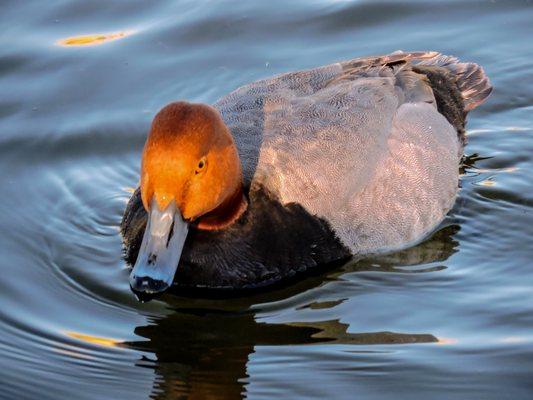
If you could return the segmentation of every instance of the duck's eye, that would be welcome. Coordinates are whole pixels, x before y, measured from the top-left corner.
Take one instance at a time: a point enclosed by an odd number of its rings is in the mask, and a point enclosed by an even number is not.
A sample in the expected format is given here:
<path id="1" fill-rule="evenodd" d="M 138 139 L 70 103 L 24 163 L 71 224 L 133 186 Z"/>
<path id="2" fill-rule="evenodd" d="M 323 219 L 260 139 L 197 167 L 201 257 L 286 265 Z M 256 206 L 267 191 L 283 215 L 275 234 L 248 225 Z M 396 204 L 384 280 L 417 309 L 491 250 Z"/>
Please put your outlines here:
<path id="1" fill-rule="evenodd" d="M 205 170 L 206 164 L 207 163 L 205 158 L 203 158 L 198 162 L 197 167 L 195 171 L 195 174 L 199 174 L 201 172 Z"/>

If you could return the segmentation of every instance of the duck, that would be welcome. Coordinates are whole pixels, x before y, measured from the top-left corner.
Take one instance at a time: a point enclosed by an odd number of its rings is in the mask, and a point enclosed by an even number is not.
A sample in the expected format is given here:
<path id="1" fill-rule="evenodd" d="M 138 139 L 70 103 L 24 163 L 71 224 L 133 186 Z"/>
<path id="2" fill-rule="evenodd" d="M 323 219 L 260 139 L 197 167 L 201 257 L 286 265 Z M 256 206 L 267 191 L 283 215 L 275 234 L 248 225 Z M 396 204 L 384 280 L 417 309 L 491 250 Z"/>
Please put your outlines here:
<path id="1" fill-rule="evenodd" d="M 312 69 L 287 73 L 241 86 L 211 105 L 177 101 L 163 107 L 154 117 L 142 153 L 139 185 L 129 200 L 120 225 L 125 261 L 131 268 L 129 285 L 138 298 L 151 299 L 170 289 L 187 292 L 212 291 L 224 293 L 259 290 L 303 277 L 307 273 L 357 257 L 400 250 L 418 243 L 436 230 L 454 204 L 459 186 L 459 167 L 466 142 L 465 127 L 467 114 L 486 100 L 493 88 L 481 66 L 433 51 L 397 52 L 385 55 L 357 58 Z"/>

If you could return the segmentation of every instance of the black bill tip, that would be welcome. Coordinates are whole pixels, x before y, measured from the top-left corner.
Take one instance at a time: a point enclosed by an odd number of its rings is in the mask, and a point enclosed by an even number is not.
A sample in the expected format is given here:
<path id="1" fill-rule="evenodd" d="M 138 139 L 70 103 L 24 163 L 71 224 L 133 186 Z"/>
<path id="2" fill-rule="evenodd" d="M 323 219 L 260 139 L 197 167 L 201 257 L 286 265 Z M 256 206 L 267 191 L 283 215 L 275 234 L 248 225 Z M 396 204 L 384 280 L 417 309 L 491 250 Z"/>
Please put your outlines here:
<path id="1" fill-rule="evenodd" d="M 169 288 L 169 285 L 165 282 L 161 280 L 157 280 L 147 276 L 138 276 L 132 275 L 130 278 L 130 287 L 133 292 L 139 301 L 144 302 L 150 301 L 154 298 L 159 296 Z"/>

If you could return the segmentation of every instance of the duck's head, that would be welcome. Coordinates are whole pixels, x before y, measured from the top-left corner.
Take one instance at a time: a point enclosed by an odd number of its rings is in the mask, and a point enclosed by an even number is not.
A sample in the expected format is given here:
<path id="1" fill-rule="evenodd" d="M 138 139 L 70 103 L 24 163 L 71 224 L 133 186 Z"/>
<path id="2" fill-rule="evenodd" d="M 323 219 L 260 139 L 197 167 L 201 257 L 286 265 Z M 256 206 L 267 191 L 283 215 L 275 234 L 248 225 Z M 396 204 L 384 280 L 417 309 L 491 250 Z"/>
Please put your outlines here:
<path id="1" fill-rule="evenodd" d="M 130 276 L 130 285 L 139 297 L 149 297 L 164 291 L 172 284 L 189 228 L 212 230 L 225 228 L 236 220 L 247 207 L 242 188 L 242 173 L 240 159 L 232 136 L 217 110 L 207 105 L 176 102 L 166 106 L 155 116 L 143 151 L 141 170 L 141 196 L 144 207 L 148 213 L 148 220 L 138 257 Z"/>

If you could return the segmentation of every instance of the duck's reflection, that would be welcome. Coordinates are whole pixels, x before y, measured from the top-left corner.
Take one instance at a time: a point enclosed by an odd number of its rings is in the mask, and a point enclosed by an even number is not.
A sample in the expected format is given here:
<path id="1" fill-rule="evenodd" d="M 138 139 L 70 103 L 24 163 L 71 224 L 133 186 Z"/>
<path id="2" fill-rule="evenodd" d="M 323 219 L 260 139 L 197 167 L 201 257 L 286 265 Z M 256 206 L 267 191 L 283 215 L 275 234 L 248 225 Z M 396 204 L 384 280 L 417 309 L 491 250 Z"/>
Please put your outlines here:
<path id="1" fill-rule="evenodd" d="M 436 271 L 434 263 L 444 261 L 456 251 L 457 243 L 452 236 L 459 228 L 455 224 L 442 229 L 425 242 L 411 249 L 358 263 L 352 262 L 332 272 L 318 276 L 310 277 L 301 282 L 275 292 L 259 294 L 245 299 L 215 300 L 188 299 L 169 296 L 164 300 L 170 301 L 176 312 L 165 318 L 155 321 L 151 325 L 138 327 L 134 333 L 149 340 L 125 343 L 129 347 L 155 354 L 156 376 L 151 397 L 160 399 L 173 398 L 207 399 L 214 398 L 239 398 L 244 395 L 247 381 L 251 378 L 247 374 L 248 359 L 256 346 L 268 345 L 273 346 L 312 344 L 318 342 L 355 345 L 422 343 L 438 342 L 437 338 L 429 333 L 370 332 L 360 333 L 348 333 L 348 325 L 333 319 L 328 321 L 279 324 L 266 323 L 256 320 L 254 311 L 250 309 L 251 305 L 284 300 L 317 287 L 346 273 L 374 270 L 401 272 L 413 272 Z M 343 300 L 322 301 L 318 300 L 304 307 L 313 308 L 333 308 Z M 146 360 L 139 360 L 139 365 L 147 365 Z"/>

